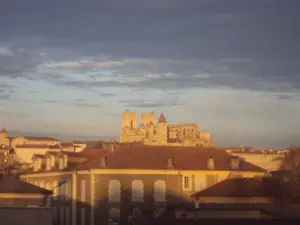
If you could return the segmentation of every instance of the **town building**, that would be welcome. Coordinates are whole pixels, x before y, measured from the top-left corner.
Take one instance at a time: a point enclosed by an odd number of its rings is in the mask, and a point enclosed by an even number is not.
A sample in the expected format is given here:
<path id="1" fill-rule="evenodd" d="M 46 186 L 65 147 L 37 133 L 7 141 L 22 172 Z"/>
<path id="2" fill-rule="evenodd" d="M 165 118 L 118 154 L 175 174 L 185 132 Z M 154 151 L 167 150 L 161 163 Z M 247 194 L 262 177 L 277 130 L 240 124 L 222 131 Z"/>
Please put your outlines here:
<path id="1" fill-rule="evenodd" d="M 282 169 L 282 167 L 286 154 L 290 151 L 286 150 L 275 150 L 257 149 L 241 147 L 237 147 L 239 148 L 230 148 L 226 149 L 227 153 L 238 157 L 250 163 L 260 167 L 270 172 L 270 171 L 274 171 Z"/>
<path id="2" fill-rule="evenodd" d="M 144 112 L 141 115 L 141 122 L 139 127 L 137 124 L 137 116 L 136 112 L 131 112 L 127 110 L 122 115 L 122 126 L 120 136 L 120 143 L 142 143 L 143 145 L 158 146 L 194 146 L 211 148 L 216 146 L 215 145 L 212 139 L 210 132 L 206 131 L 200 131 L 197 124 L 193 123 L 175 124 L 168 124 L 168 123 L 163 113 L 161 113 L 159 119 L 157 120 L 155 112 L 148 113 Z"/>
<path id="3" fill-rule="evenodd" d="M 260 168 L 223 151 L 219 151 L 213 148 L 208 149 L 193 147 L 158 147 L 152 146 L 132 147 L 126 145 L 115 148 L 111 144 L 109 149 L 85 150 L 79 153 L 61 152 L 62 153 L 51 152 L 33 159 L 34 167 L 24 172 L 21 176 L 25 181 L 50 190 L 60 182 L 66 183 L 55 190 L 52 205 L 57 207 L 57 217 L 62 225 L 77 225 L 84 224 L 89 225 L 115 223 L 126 224 L 132 216 L 137 217 L 142 216 L 149 211 L 153 215 L 168 207 L 194 207 L 194 201 L 190 196 L 194 193 L 209 187 L 223 180 L 235 177 L 259 177 L 264 176 L 265 171 Z"/>

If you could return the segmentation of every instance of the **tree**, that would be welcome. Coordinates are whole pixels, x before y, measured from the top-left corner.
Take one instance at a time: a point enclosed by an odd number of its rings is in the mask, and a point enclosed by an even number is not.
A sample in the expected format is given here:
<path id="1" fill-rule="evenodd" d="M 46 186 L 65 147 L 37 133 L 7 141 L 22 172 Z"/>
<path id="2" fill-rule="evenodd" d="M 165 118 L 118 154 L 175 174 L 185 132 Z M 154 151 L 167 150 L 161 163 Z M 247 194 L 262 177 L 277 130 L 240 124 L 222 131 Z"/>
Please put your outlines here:
<path id="1" fill-rule="evenodd" d="M 296 148 L 298 149 L 291 149 L 285 156 L 285 158 L 282 166 L 280 171 L 277 172 L 279 178 L 280 178 L 284 193 L 283 194 L 283 201 L 287 203 L 300 203 L 300 148 Z"/>

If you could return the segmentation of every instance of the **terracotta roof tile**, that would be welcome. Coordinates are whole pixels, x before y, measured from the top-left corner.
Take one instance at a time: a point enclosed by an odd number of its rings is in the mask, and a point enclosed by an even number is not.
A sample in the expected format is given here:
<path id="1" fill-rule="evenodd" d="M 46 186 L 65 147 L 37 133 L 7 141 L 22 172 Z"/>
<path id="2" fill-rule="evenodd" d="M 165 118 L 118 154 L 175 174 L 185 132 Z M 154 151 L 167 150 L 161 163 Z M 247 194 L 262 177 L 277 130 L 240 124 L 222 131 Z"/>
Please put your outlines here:
<path id="1" fill-rule="evenodd" d="M 103 150 L 90 161 L 79 167 L 79 169 L 96 169 L 101 167 L 100 160 L 102 156 L 107 156 L 107 168 L 110 169 L 167 169 L 168 163 L 168 159 L 172 158 L 174 169 L 183 170 L 208 170 L 207 163 L 208 158 L 213 157 L 215 166 L 215 170 L 221 170 L 226 171 L 230 170 L 230 161 L 233 157 L 226 152 L 213 149 L 205 149 L 190 147 L 149 147 L 144 146 L 142 147 L 122 147 L 113 152 Z M 240 164 L 240 171 L 251 171 L 264 172 L 264 170 L 241 159 Z"/>
<path id="2" fill-rule="evenodd" d="M 51 194 L 52 192 L 41 188 L 23 181 L 16 178 L 12 176 L 6 175 L 0 175 L 0 193 L 9 193 L 28 194 Z"/>

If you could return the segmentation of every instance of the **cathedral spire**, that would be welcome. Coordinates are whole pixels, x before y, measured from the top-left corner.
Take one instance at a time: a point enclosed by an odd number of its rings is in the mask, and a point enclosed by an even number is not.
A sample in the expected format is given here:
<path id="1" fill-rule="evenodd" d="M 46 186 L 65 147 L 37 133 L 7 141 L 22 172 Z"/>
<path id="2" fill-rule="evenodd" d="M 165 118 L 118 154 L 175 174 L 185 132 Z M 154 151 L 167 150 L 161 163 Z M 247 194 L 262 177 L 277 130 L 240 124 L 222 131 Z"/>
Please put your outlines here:
<path id="1" fill-rule="evenodd" d="M 160 116 L 158 122 L 159 123 L 167 123 L 166 119 L 163 112 L 160 114 Z"/>

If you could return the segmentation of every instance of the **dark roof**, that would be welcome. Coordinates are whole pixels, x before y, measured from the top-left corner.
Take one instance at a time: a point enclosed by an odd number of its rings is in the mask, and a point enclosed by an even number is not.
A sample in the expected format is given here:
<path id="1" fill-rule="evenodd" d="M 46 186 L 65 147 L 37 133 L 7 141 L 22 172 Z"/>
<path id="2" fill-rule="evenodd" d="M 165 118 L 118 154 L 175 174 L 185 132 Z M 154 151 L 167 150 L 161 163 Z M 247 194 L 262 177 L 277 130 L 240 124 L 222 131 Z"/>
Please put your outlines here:
<path id="1" fill-rule="evenodd" d="M 38 148 L 53 149 L 60 149 L 60 146 L 58 145 L 54 145 L 40 144 L 36 145 L 38 144 L 26 144 L 22 145 L 16 145 L 16 148 Z"/>
<path id="2" fill-rule="evenodd" d="M 61 143 L 61 147 L 63 148 L 64 147 L 73 147 L 73 144 L 71 143 Z"/>
<path id="3" fill-rule="evenodd" d="M 43 137 L 29 136 L 23 136 L 25 139 L 32 140 L 47 141 L 58 141 L 60 140 L 50 137 Z"/>
<path id="4" fill-rule="evenodd" d="M 160 116 L 158 122 L 159 123 L 167 123 L 166 119 L 163 112 L 160 114 Z"/>
<path id="5" fill-rule="evenodd" d="M 174 169 L 183 170 L 208 170 L 207 161 L 212 156 L 214 160 L 215 170 L 221 170 L 226 171 L 230 170 L 230 161 L 233 157 L 226 152 L 214 149 L 191 147 L 160 147 L 145 146 L 141 147 L 121 147 L 113 152 L 106 150 L 98 151 L 98 154 L 91 160 L 79 167 L 79 169 L 101 169 L 101 157 L 107 157 L 106 164 L 106 168 L 111 169 L 168 169 L 168 159 L 172 158 Z M 250 171 L 265 172 L 262 168 L 258 167 L 243 160 L 240 160 L 240 171 Z"/>
<path id="6" fill-rule="evenodd" d="M 280 186 L 280 182 L 278 179 L 263 177 L 265 178 L 233 178 L 224 180 L 216 184 L 201 191 L 195 193 L 191 196 L 192 198 L 211 197 L 270 197 L 278 197 L 281 191 Z"/>
<path id="7" fill-rule="evenodd" d="M 0 193 L 8 193 L 27 194 L 51 194 L 52 192 L 48 190 L 44 189 L 18 179 L 12 176 L 8 175 L 0 175 Z"/>

